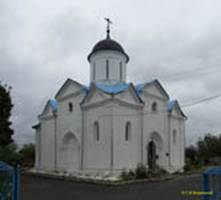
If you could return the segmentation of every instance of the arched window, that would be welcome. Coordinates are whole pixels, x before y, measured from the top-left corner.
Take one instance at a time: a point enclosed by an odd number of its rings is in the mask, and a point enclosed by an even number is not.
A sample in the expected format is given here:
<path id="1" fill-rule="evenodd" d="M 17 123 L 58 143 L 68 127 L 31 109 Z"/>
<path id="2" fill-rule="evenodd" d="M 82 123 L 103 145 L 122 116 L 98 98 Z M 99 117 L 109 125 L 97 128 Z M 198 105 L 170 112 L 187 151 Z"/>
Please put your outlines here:
<path id="1" fill-rule="evenodd" d="M 69 112 L 72 112 L 73 110 L 73 106 L 72 102 L 69 102 L 68 106 L 69 108 Z"/>
<path id="2" fill-rule="evenodd" d="M 106 60 L 106 79 L 109 79 L 109 60 Z"/>
<path id="3" fill-rule="evenodd" d="M 158 103 L 154 102 L 152 104 L 152 110 L 153 112 L 157 111 L 157 104 Z"/>
<path id="4" fill-rule="evenodd" d="M 68 134 L 67 132 L 63 138 L 63 145 L 67 145 L 65 146 L 72 144 L 70 143 L 74 144 L 72 143 L 78 143 L 77 137 L 75 136 L 76 135 L 71 132 L 68 132 Z"/>
<path id="5" fill-rule="evenodd" d="M 173 144 L 176 144 L 177 137 L 177 133 L 175 129 L 173 129 Z"/>
<path id="6" fill-rule="evenodd" d="M 125 140 L 127 141 L 131 140 L 131 123 L 129 122 L 127 122 L 125 128 Z"/>
<path id="7" fill-rule="evenodd" d="M 100 139 L 99 127 L 99 123 L 96 121 L 94 124 L 94 137 L 96 141 L 99 141 Z"/>
<path id="8" fill-rule="evenodd" d="M 95 80 L 96 76 L 96 63 L 94 61 L 93 66 L 93 80 Z"/>
<path id="9" fill-rule="evenodd" d="M 122 71 L 123 72 L 122 66 L 122 62 L 119 63 L 120 71 L 120 81 L 122 81 L 123 77 Z"/>

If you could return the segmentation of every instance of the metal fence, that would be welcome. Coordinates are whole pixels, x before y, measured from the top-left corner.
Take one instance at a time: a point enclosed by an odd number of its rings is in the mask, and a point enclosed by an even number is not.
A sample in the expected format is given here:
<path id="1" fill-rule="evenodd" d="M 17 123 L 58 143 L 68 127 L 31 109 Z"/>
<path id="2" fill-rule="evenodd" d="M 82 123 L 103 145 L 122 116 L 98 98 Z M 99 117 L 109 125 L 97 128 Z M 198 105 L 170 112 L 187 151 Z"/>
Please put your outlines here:
<path id="1" fill-rule="evenodd" d="M 221 200 L 221 167 L 214 167 L 216 168 L 211 168 L 207 170 L 203 173 L 203 185 L 205 194 L 203 200 Z"/>
<path id="2" fill-rule="evenodd" d="M 19 200 L 19 193 L 20 177 L 20 173 L 19 166 L 15 167 L 13 167 L 4 162 L 0 161 L 0 200 Z"/>

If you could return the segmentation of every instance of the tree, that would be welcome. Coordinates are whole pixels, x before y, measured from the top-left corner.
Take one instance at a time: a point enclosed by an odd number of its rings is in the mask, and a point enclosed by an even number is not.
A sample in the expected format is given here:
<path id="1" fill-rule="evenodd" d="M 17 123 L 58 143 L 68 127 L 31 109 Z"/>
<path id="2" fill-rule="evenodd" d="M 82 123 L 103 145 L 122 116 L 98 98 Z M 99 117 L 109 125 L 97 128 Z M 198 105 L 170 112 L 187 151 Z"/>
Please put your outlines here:
<path id="1" fill-rule="evenodd" d="M 186 164 L 185 168 L 187 171 L 190 170 L 196 169 L 204 165 L 204 166 L 209 165 L 220 165 L 221 163 L 221 134 L 219 135 L 206 134 L 204 137 L 200 138 L 199 139 L 195 146 L 190 146 L 186 148 Z"/>
<path id="2" fill-rule="evenodd" d="M 0 81 L 0 160 L 4 161 L 10 164 L 15 165 L 17 160 L 17 151 L 16 153 L 17 146 L 13 142 L 12 136 L 14 132 L 13 131 L 10 126 L 12 124 L 10 120 L 12 107 L 13 107 L 11 98 L 10 94 L 11 88 L 6 85 L 3 86 Z"/>
<path id="3" fill-rule="evenodd" d="M 0 147 L 0 160 L 6 162 L 11 165 L 15 166 L 17 164 L 18 160 L 17 145 L 14 143 L 12 143 L 8 145 L 4 147 L 5 148 Z"/>
<path id="4" fill-rule="evenodd" d="M 34 163 L 35 155 L 35 148 L 34 144 L 25 144 L 19 152 L 19 157 L 20 163 L 22 166 L 29 167 L 33 167 Z"/>
<path id="5" fill-rule="evenodd" d="M 13 107 L 11 98 L 10 93 L 11 87 L 7 87 L 7 85 L 3 86 L 0 82 L 0 147 L 3 148 L 12 143 L 13 143 L 12 134 L 13 136 L 13 131 L 10 126 L 11 126 L 11 122 L 10 120 L 12 107 Z"/>
<path id="6" fill-rule="evenodd" d="M 221 135 L 216 136 L 209 134 L 208 134 L 203 137 L 205 138 L 200 138 L 197 144 L 199 152 L 199 156 L 205 163 L 209 163 L 212 159 L 216 158 L 221 157 Z"/>
<path id="7" fill-rule="evenodd" d="M 197 147 L 196 147 L 192 145 L 188 147 L 185 149 L 186 160 L 187 159 L 188 159 L 193 163 L 197 163 L 199 160 L 198 150 Z"/>
<path id="8" fill-rule="evenodd" d="M 190 146 L 185 149 L 186 161 L 184 169 L 186 171 L 196 170 L 201 168 L 203 163 L 202 162 L 202 161 L 199 156 L 198 149 L 198 147 L 192 145 Z"/>

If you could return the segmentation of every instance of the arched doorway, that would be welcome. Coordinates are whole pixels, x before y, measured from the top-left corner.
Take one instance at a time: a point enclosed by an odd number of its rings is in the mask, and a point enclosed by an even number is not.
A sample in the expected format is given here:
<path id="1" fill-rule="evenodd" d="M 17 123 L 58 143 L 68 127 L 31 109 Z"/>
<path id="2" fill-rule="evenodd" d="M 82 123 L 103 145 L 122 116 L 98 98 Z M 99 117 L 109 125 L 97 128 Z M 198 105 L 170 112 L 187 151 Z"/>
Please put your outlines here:
<path id="1" fill-rule="evenodd" d="M 63 152 L 62 159 L 63 163 L 62 165 L 67 169 L 65 170 L 71 171 L 79 168 L 80 160 L 80 148 L 78 140 L 76 136 L 76 135 L 71 132 L 67 132 L 63 138 L 63 142 L 62 140 L 63 146 L 62 144 L 63 148 L 62 147 Z"/>
<path id="2" fill-rule="evenodd" d="M 153 132 L 152 134 L 151 132 L 146 148 L 147 146 L 147 163 L 150 169 L 153 169 L 157 165 L 161 166 L 162 165 L 163 157 L 163 141 L 159 133 L 155 132 Z"/>
<path id="3" fill-rule="evenodd" d="M 148 156 L 147 161 L 148 159 L 148 165 L 150 169 L 153 169 L 156 165 L 156 157 L 157 159 L 156 150 L 156 145 L 154 141 L 150 141 L 148 145 Z"/>

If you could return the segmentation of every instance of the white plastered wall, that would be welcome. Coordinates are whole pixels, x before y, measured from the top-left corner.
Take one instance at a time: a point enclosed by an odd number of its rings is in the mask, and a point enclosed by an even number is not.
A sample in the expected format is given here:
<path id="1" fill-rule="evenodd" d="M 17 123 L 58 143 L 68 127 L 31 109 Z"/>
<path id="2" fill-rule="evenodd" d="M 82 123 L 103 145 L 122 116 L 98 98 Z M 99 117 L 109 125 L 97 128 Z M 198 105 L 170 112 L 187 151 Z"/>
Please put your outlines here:
<path id="1" fill-rule="evenodd" d="M 172 112 L 171 116 L 170 133 L 170 137 L 171 151 L 170 156 L 171 154 L 171 170 L 176 171 L 182 171 L 184 166 L 185 158 L 184 159 L 185 141 L 185 135 L 184 137 L 185 132 L 184 127 L 185 129 L 185 122 L 184 118 L 181 117 L 180 114 L 179 115 L 175 109 Z M 174 130 L 176 131 L 175 135 L 176 135 L 174 140 L 174 136 L 173 132 Z"/>
<path id="2" fill-rule="evenodd" d="M 71 91 L 66 91 L 65 94 L 69 94 L 58 98 L 57 123 L 57 157 L 58 163 L 57 168 L 58 170 L 75 171 L 80 169 L 81 155 L 81 145 L 82 123 L 82 113 L 81 109 L 80 104 L 86 94 L 83 91 L 79 93 L 72 89 L 76 93 L 71 93 Z M 71 139 L 70 143 L 64 142 L 65 138 L 69 134 Z M 73 112 L 69 111 L 69 103 L 72 103 L 73 107 Z M 71 151 L 73 152 L 71 155 Z"/>
<path id="3" fill-rule="evenodd" d="M 50 116 L 45 116 L 45 117 L 41 119 L 41 124 L 40 141 L 40 163 L 40 169 L 47 170 L 54 170 L 54 157 L 55 159 L 54 150 L 54 141 L 55 143 L 54 137 L 55 127 L 55 123 L 53 115 L 48 115 Z"/>
<path id="4" fill-rule="evenodd" d="M 156 161 L 157 164 L 162 167 L 166 169 L 168 169 L 169 158 L 168 157 L 169 150 L 168 135 L 168 124 L 167 101 L 167 97 L 160 92 L 154 85 L 150 85 L 152 86 L 147 87 L 142 94 L 141 97 L 145 103 L 145 106 L 143 112 L 143 164 L 147 164 L 148 162 L 148 144 L 152 139 L 156 144 L 157 150 L 156 154 L 158 155 L 158 159 Z M 156 111 L 152 111 L 152 104 L 155 102 L 157 105 L 157 109 Z M 159 139 L 156 138 L 161 138 Z"/>
<path id="5" fill-rule="evenodd" d="M 113 108 L 113 113 L 114 115 L 113 120 L 113 124 L 114 146 L 114 162 L 113 160 L 115 170 L 124 169 L 132 169 L 136 168 L 137 164 L 142 162 L 141 161 L 141 111 L 142 107 L 138 107 L 134 108 L 124 105 L 115 104 Z M 130 135 L 129 134 L 129 139 L 128 141 L 125 139 L 126 123 L 129 122 L 131 126 Z"/>
<path id="6" fill-rule="evenodd" d="M 98 107 L 87 108 L 84 112 L 84 143 L 83 150 L 84 154 L 83 166 L 83 170 L 89 171 L 104 170 L 110 170 L 110 155 L 111 133 L 111 115 L 110 115 L 112 107 L 110 104 L 106 104 L 106 105 Z M 99 132 L 100 138 L 98 142 L 96 138 L 94 130 L 94 123 L 98 121 L 99 127 Z"/>
<path id="7" fill-rule="evenodd" d="M 126 82 L 126 59 L 125 55 L 119 52 L 115 51 L 107 50 L 103 50 L 105 51 L 100 51 L 96 52 L 91 56 L 90 61 L 90 78 L 91 82 L 94 81 L 102 81 L 107 79 L 106 74 L 106 60 L 110 61 L 109 62 L 109 80 L 122 81 Z M 122 63 L 122 80 L 120 80 L 120 63 Z M 96 69 L 94 71 L 94 65 Z"/>

